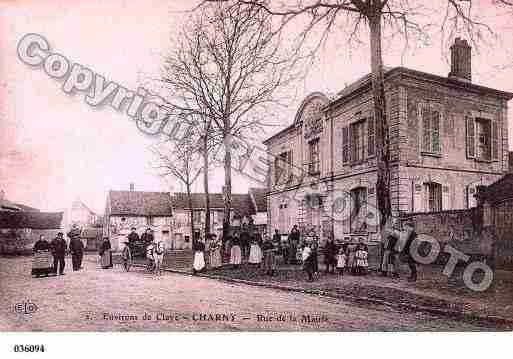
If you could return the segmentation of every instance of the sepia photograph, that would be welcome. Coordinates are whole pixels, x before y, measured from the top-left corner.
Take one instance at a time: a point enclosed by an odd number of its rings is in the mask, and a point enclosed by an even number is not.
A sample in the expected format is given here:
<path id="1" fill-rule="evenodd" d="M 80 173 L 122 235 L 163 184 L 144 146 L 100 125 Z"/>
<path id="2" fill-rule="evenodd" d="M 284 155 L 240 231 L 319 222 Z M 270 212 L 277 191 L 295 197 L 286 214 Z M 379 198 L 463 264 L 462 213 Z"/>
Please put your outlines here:
<path id="1" fill-rule="evenodd" d="M 129 0 L 0 0 L 0 333 L 143 333 L 214 332 L 349 333 L 484 333 L 511 334 L 513 326 L 513 116 L 513 2 L 506 0 Z M 6 344 L 8 355 L 49 352 L 47 341 L 24 340 L 22 334 Z M 297 338 L 288 345 L 314 347 Z"/>

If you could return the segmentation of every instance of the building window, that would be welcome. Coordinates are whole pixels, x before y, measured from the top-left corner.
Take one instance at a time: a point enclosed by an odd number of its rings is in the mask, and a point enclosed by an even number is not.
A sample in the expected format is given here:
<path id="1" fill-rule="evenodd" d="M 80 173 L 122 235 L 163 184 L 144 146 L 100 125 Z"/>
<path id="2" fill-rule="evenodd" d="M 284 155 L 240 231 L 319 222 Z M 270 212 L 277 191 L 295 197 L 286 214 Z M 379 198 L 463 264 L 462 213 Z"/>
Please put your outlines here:
<path id="1" fill-rule="evenodd" d="M 194 223 L 201 223 L 202 219 L 202 212 L 200 211 L 195 210 L 194 212 L 193 210 L 193 219 Z"/>
<path id="2" fill-rule="evenodd" d="M 365 153 L 364 130 L 365 121 L 361 121 L 351 124 L 350 130 L 351 138 L 350 137 L 351 144 L 352 162 L 359 162 L 364 160 Z"/>
<path id="3" fill-rule="evenodd" d="M 437 212 L 442 210 L 442 185 L 438 183 L 433 182 L 424 183 L 427 200 L 426 206 L 428 212 Z"/>
<path id="4" fill-rule="evenodd" d="M 468 116 L 466 119 L 466 136 L 467 158 L 473 158 L 484 161 L 496 161 L 499 159 L 498 134 L 498 124 L 495 120 L 480 118 L 475 118 Z"/>
<path id="5" fill-rule="evenodd" d="M 319 139 L 316 139 L 309 142 L 309 161 L 308 170 L 309 174 L 318 174 L 320 171 L 320 165 L 319 144 Z"/>
<path id="6" fill-rule="evenodd" d="M 278 157 L 275 158 L 275 183 L 282 183 L 287 182 L 290 177 L 292 173 L 291 169 L 292 163 L 292 151 L 282 152 Z"/>
<path id="7" fill-rule="evenodd" d="M 375 155 L 375 124 L 374 117 L 370 117 L 367 121 L 367 139 L 368 137 L 367 145 L 368 149 L 367 150 L 368 157 L 370 157 Z"/>
<path id="8" fill-rule="evenodd" d="M 367 188 L 363 187 L 359 187 L 352 190 L 351 191 L 352 206 L 350 216 L 350 220 L 351 232 L 362 232 L 367 230 L 366 215 L 367 217 Z"/>
<path id="9" fill-rule="evenodd" d="M 423 153 L 439 155 L 441 153 L 440 138 L 440 133 L 441 115 L 439 110 L 434 108 L 430 106 L 425 105 L 421 107 L 422 135 L 422 151 Z"/>

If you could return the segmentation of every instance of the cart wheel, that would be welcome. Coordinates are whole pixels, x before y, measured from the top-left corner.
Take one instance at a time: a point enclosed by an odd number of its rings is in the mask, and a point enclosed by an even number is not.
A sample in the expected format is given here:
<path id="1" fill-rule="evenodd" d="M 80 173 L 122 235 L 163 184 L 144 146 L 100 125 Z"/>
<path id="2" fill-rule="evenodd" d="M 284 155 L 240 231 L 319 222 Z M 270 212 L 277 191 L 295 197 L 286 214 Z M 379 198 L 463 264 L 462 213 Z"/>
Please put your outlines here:
<path id="1" fill-rule="evenodd" d="M 132 255 L 129 247 L 127 245 L 123 250 L 122 254 L 123 266 L 126 272 L 127 271 L 128 272 L 129 271 L 132 264 Z"/>

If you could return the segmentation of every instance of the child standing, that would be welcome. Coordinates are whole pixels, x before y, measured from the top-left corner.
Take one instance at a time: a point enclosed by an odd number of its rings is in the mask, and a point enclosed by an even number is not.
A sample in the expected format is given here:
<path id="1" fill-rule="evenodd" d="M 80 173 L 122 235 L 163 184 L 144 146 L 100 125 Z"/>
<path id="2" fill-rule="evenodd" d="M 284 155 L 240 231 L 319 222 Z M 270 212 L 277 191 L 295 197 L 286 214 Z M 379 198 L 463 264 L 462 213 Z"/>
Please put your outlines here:
<path id="1" fill-rule="evenodd" d="M 356 252 L 356 256 L 357 274 L 361 275 L 366 274 L 368 266 L 368 256 L 367 247 L 364 243 L 360 243 Z"/>
<path id="2" fill-rule="evenodd" d="M 346 264 L 346 259 L 345 249 L 342 247 L 341 247 L 338 252 L 337 257 L 337 269 L 340 275 L 344 275 L 343 274 Z"/>

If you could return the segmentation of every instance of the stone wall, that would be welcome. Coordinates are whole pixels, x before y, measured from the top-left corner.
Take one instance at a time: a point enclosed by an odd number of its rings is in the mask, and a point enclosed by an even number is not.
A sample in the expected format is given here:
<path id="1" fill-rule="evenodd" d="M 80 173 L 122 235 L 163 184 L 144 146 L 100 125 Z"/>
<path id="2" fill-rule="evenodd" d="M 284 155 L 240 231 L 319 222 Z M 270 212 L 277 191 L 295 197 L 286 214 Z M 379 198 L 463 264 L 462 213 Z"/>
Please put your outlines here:
<path id="1" fill-rule="evenodd" d="M 435 239 L 439 242 L 442 252 L 445 245 L 449 245 L 472 258 L 481 258 L 485 257 L 489 258 L 493 256 L 493 239 L 489 236 L 483 235 L 482 228 L 482 216 L 479 209 L 475 208 L 466 210 L 453 210 L 436 212 L 404 214 L 405 217 L 412 218 L 416 225 L 416 233 L 421 234 L 428 235 Z M 443 262 L 446 256 L 441 255 L 439 259 Z"/>
<path id="2" fill-rule="evenodd" d="M 16 255 L 27 254 L 31 254 L 35 243 L 39 238 L 41 234 L 45 236 L 45 239 L 49 242 L 58 235 L 56 234 L 62 230 L 58 229 L 45 230 L 37 229 L 8 229 L 2 228 L 0 231 L 0 254 Z"/>

